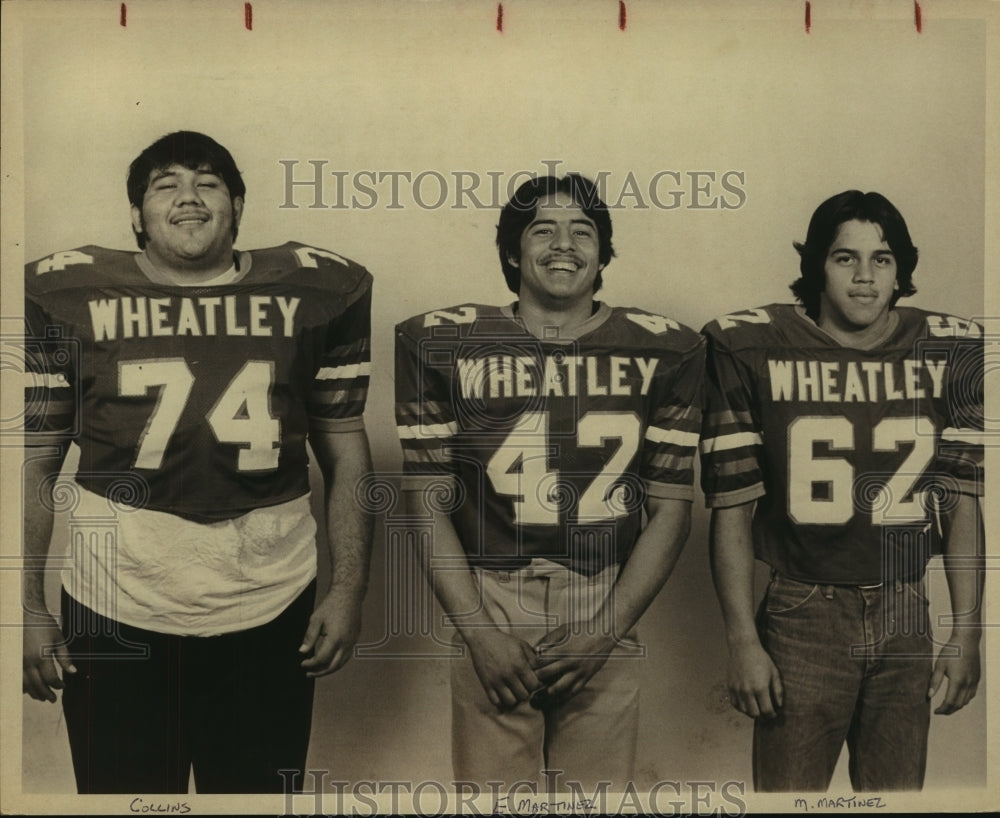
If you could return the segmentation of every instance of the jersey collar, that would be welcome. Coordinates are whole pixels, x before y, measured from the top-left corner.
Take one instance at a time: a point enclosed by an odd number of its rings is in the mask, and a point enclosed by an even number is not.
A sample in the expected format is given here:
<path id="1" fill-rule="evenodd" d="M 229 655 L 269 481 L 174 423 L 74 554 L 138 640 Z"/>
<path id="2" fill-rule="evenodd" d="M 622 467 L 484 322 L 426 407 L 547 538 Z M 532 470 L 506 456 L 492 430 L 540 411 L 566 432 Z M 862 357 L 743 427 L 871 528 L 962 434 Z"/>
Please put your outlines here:
<path id="1" fill-rule="evenodd" d="M 206 287 L 226 285 L 236 283 L 244 279 L 251 269 L 252 257 L 250 253 L 245 251 L 235 251 L 234 256 L 234 264 L 226 271 L 210 280 L 194 282 L 189 281 L 182 275 L 157 267 L 144 252 L 137 254 L 136 261 L 141 271 L 152 283 L 163 286 L 196 287 Z"/>
<path id="2" fill-rule="evenodd" d="M 856 349 L 862 351 L 867 351 L 875 349 L 883 345 L 895 332 L 899 324 L 899 314 L 894 310 L 890 310 L 887 324 L 883 332 L 866 344 L 858 346 L 846 345 L 824 330 L 808 316 L 802 305 L 795 305 L 794 309 L 797 316 L 807 324 L 809 328 L 819 334 L 829 343 L 845 349 Z"/>
<path id="3" fill-rule="evenodd" d="M 587 320 L 568 331 L 561 332 L 556 328 L 552 328 L 552 334 L 547 333 L 540 340 L 559 343 L 575 341 L 592 332 L 605 323 L 612 314 L 612 308 L 603 302 L 596 302 L 598 308 Z M 526 326 L 517 313 L 517 301 L 507 305 L 501 306 L 500 311 L 503 316 L 515 322 L 528 334 Z"/>

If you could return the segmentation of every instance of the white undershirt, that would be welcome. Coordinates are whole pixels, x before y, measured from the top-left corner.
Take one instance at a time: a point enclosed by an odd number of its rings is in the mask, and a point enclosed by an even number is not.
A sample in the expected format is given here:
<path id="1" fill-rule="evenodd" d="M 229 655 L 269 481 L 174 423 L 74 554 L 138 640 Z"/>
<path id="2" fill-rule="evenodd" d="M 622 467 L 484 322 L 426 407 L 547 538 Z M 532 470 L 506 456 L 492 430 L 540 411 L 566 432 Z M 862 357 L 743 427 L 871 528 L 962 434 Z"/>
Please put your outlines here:
<path id="1" fill-rule="evenodd" d="M 72 597 L 107 618 L 149 630 L 173 634 L 207 636 L 248 629 L 271 621 L 294 600 L 316 575 L 315 523 L 308 494 L 279 505 L 257 509 L 234 519 L 202 524 L 160 511 L 122 506 L 77 485 L 80 500 L 71 517 L 67 557 L 62 574 L 63 585 Z"/>

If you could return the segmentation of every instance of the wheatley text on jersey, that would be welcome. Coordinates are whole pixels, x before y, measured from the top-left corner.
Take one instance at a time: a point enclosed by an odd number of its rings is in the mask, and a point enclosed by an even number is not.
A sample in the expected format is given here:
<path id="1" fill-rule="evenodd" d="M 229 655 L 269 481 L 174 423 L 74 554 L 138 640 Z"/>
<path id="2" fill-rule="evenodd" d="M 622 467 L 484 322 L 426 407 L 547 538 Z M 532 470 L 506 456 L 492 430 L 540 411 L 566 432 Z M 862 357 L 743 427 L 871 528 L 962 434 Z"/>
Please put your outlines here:
<path id="1" fill-rule="evenodd" d="M 635 394 L 636 386 L 640 395 L 647 396 L 659 358 L 604 356 L 576 356 L 557 353 L 540 359 L 529 356 L 500 355 L 458 360 L 458 370 L 462 393 L 465 398 L 515 398 L 541 395 L 562 397 L 591 396 L 627 396 Z"/>
<path id="2" fill-rule="evenodd" d="M 907 359 L 902 361 L 830 361 L 768 360 L 772 401 L 824 402 L 876 402 L 907 399 L 912 400 L 926 397 L 939 398 L 943 395 L 946 367 L 946 361 L 918 360 Z"/>
<path id="3" fill-rule="evenodd" d="M 121 338 L 144 338 L 152 336 L 215 336 L 220 335 L 262 337 L 277 335 L 294 337 L 294 316 L 302 299 L 295 297 L 256 295 L 228 295 L 220 297 L 124 297 L 92 300 L 88 302 L 96 342 Z"/>

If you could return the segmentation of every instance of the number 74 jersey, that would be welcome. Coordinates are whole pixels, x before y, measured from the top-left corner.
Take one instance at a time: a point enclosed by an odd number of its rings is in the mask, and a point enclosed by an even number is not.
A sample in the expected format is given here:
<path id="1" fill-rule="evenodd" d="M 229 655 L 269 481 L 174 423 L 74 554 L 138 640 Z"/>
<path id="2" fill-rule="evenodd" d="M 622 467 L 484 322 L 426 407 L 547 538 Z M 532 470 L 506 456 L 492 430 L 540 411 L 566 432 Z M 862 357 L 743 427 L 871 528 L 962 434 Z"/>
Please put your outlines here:
<path id="1" fill-rule="evenodd" d="M 983 343 L 981 327 L 971 321 L 899 306 L 890 313 L 890 328 L 873 349 L 843 348 L 794 305 L 772 305 L 724 316 L 708 324 L 703 331 L 708 341 L 707 403 L 702 438 L 702 483 L 709 507 L 728 507 L 756 500 L 753 531 L 756 556 L 792 579 L 833 584 L 875 584 L 890 578 L 913 579 L 922 575 L 928 558 L 940 548 L 942 516 L 958 494 L 982 495 Z"/>
<path id="2" fill-rule="evenodd" d="M 470 564 L 506 571 L 525 565 L 534 557 L 550 559 L 587 576 L 627 558 L 640 529 L 642 504 L 647 496 L 689 500 L 693 497 L 693 464 L 701 418 L 704 345 L 696 333 L 667 318 L 640 310 L 603 305 L 570 337 L 533 337 L 509 309 L 468 304 L 415 317 L 397 326 L 396 411 L 404 458 L 404 488 L 415 490 L 437 486 L 454 497 L 448 509 Z"/>
<path id="3" fill-rule="evenodd" d="M 338 432 L 361 428 L 369 377 L 371 275 L 361 266 L 330 252 L 292 242 L 277 247 L 238 253 L 239 264 L 230 280 L 205 286 L 182 286 L 165 281 L 144 255 L 90 246 L 55 254 L 27 266 L 25 288 L 26 338 L 26 442 L 32 445 L 76 441 L 82 450 L 77 481 L 92 492 L 110 497 L 124 484 L 133 487 L 132 504 L 200 521 L 228 519 L 301 496 L 308 491 L 306 439 L 310 427 Z"/>

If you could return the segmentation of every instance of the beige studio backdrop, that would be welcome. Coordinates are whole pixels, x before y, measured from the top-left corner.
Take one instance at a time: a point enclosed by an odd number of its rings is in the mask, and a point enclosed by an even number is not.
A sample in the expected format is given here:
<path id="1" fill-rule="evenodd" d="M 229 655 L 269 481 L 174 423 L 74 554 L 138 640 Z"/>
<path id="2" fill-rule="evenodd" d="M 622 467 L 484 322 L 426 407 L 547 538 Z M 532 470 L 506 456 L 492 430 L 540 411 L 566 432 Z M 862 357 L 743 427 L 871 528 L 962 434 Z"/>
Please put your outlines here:
<path id="1" fill-rule="evenodd" d="M 391 482 L 401 459 L 393 421 L 393 325 L 411 314 L 467 301 L 509 302 L 493 244 L 499 206 L 525 174 L 576 171 L 601 179 L 612 214 L 618 255 L 606 272 L 602 300 L 655 310 L 696 328 L 721 313 L 791 298 L 787 286 L 798 274 L 792 240 L 804 238 L 809 215 L 820 201 L 848 187 L 881 191 L 903 211 L 920 252 L 913 305 L 968 316 L 987 316 L 983 273 L 996 275 L 996 243 L 988 254 L 987 171 L 987 87 L 996 97 L 996 7 L 990 3 L 923 2 L 920 33 L 909 0 L 863 3 L 811 2 L 808 33 L 802 1 L 726 4 L 628 0 L 580 2 L 504 2 L 500 32 L 497 2 L 253 2 L 250 20 L 243 2 L 145 2 L 114 2 L 4 2 L 4 137 L 3 334 L 20 331 L 21 264 L 48 254 L 86 244 L 133 248 L 124 183 L 128 163 L 145 145 L 172 129 L 205 131 L 232 150 L 249 189 L 238 246 L 247 249 L 296 240 L 336 251 L 366 265 L 375 276 L 372 379 L 367 421 L 377 469 Z M 342 782 L 450 782 L 447 631 L 418 581 L 389 546 L 391 521 L 380 514 L 362 637 L 364 654 L 318 684 L 309 765 Z M 724 703 L 725 641 L 708 569 L 706 511 L 698 494 L 690 540 L 673 576 L 641 622 L 644 678 L 638 788 L 674 781 L 659 802 L 703 796 L 702 807 L 734 811 L 740 796 L 750 807 L 802 811 L 792 797 L 754 798 L 750 784 L 750 721 Z M 3 804 L 21 810 L 130 812 L 133 796 L 87 799 L 76 796 L 60 707 L 20 698 L 17 571 L 3 571 Z M 987 802 L 987 686 L 963 712 L 932 720 L 926 790 L 920 796 L 883 798 L 888 809 L 974 806 Z M 5 438 L 3 564 L 17 567 L 18 470 L 8 423 Z M 162 801 L 208 812 L 236 802 L 192 795 Z M 946 586 L 939 570 L 931 571 L 936 610 L 947 604 Z M 843 757 L 831 793 L 850 795 Z M 239 809 L 281 812 L 284 803 L 265 799 Z M 18 397 L 5 388 L 5 419 Z"/>

